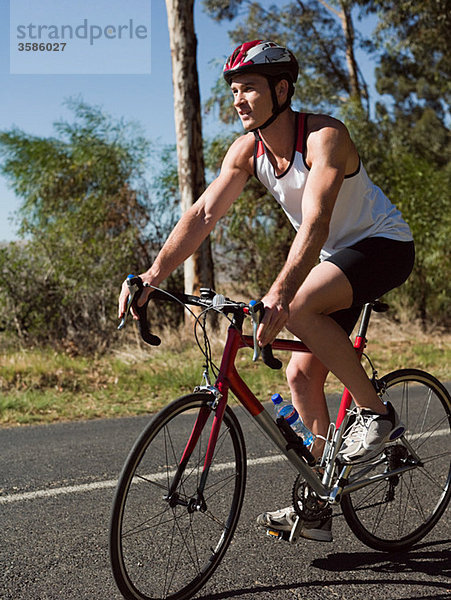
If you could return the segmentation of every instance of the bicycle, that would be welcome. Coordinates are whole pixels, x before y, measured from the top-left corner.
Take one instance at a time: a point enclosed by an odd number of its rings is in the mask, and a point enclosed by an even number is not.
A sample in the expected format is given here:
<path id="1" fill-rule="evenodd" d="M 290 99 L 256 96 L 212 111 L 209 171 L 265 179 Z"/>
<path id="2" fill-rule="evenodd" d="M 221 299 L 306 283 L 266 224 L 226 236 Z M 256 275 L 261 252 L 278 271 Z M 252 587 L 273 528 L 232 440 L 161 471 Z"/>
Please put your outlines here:
<path id="1" fill-rule="evenodd" d="M 298 501 L 307 493 L 312 504 L 339 505 L 350 528 L 360 541 L 374 549 L 388 552 L 406 550 L 423 538 L 436 524 L 446 509 L 451 495 L 450 446 L 445 444 L 451 428 L 451 398 L 445 387 L 432 375 L 416 369 L 400 369 L 379 378 L 372 363 L 365 353 L 367 329 L 372 311 L 384 312 L 389 307 L 377 300 L 365 305 L 354 345 L 359 357 L 367 357 L 372 371 L 372 382 L 381 398 L 393 404 L 406 428 L 402 436 L 387 445 L 382 453 L 371 461 L 357 465 L 343 464 L 337 455 L 350 417 L 351 394 L 344 389 L 336 423 L 330 426 L 319 468 L 313 456 L 281 418 L 277 424 L 239 375 L 235 362 L 239 349 L 252 348 L 257 359 L 256 331 L 262 304 L 235 302 L 204 288 L 199 296 L 154 291 L 148 299 L 173 301 L 203 309 L 196 322 L 203 330 L 202 346 L 195 327 L 196 338 L 205 356 L 204 382 L 191 393 L 174 400 L 156 415 L 137 439 L 123 467 L 114 497 L 110 528 L 110 558 L 115 581 L 124 598 L 132 600 L 185 600 L 197 593 L 218 567 L 231 541 L 239 519 L 246 482 L 246 448 L 241 426 L 227 400 L 230 390 L 297 472 L 291 501 L 299 516 L 288 539 L 294 544 L 299 536 L 296 526 L 305 515 Z M 206 315 L 211 310 L 227 316 L 230 322 L 219 368 L 213 362 L 206 328 Z M 271 351 L 310 351 L 300 340 L 277 339 L 262 351 L 263 361 L 272 368 L 280 368 L 281 364 Z M 147 343 L 155 345 L 161 341 L 150 332 L 145 304 L 139 311 L 140 334 Z M 143 288 L 141 278 L 129 276 L 129 307 Z M 248 316 L 253 320 L 253 335 L 243 334 L 243 323 Z M 428 482 L 429 494 L 424 498 L 417 489 L 422 478 Z M 215 383 L 211 383 L 211 373 L 215 373 Z M 191 433 L 183 435 L 184 426 Z"/>

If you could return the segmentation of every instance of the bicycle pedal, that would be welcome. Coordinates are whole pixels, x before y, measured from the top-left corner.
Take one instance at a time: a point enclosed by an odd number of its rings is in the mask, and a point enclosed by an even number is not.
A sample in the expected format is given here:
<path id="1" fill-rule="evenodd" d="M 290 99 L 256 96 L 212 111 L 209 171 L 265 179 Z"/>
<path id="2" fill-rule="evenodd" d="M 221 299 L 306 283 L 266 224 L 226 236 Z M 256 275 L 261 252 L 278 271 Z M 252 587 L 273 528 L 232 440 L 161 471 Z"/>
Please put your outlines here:
<path id="1" fill-rule="evenodd" d="M 278 541 L 289 541 L 290 531 L 279 531 L 270 529 L 266 529 L 266 535 Z"/>

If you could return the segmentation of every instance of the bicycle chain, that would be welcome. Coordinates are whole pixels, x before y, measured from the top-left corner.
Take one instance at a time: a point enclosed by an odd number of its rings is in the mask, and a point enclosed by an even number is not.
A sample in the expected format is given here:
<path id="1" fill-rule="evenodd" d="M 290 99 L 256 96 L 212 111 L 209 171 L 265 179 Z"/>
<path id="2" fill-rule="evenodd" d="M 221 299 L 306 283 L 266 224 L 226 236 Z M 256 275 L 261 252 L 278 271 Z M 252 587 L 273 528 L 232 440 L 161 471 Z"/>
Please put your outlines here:
<path id="1" fill-rule="evenodd" d="M 332 510 L 329 505 L 318 499 L 315 493 L 303 479 L 301 475 L 298 475 L 295 480 L 292 492 L 293 507 L 297 514 L 299 516 L 306 521 L 315 521 L 330 517 Z"/>

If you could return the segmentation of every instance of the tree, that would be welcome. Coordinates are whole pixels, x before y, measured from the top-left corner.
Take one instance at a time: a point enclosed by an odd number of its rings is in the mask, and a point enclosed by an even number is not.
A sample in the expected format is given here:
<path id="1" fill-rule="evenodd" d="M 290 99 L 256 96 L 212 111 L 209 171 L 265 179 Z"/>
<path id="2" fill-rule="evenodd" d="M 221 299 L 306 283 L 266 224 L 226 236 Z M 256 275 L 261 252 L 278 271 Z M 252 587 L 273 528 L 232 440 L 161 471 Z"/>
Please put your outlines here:
<path id="1" fill-rule="evenodd" d="M 220 265 L 222 274 L 237 292 L 256 298 L 264 295 L 272 283 L 275 275 L 282 267 L 294 236 L 294 230 L 283 212 L 263 185 L 254 178 L 250 178 L 234 206 L 221 220 L 216 227 L 213 235 L 215 264 Z M 207 168 L 213 172 L 218 170 L 227 148 L 232 142 L 232 136 L 226 139 L 217 138 L 207 144 Z"/>
<path id="2" fill-rule="evenodd" d="M 19 214 L 21 221 L 20 231 L 27 241 L 3 248 L 0 255 L 1 299 L 0 318 L 4 329 L 16 331 L 24 342 L 60 342 L 74 348 L 95 349 L 111 340 L 115 330 L 114 321 L 118 284 L 131 269 L 141 270 L 148 265 L 159 248 L 162 224 L 172 225 L 167 199 L 165 205 L 166 217 L 160 219 L 158 196 L 153 202 L 144 178 L 150 143 L 137 133 L 137 128 L 131 124 L 113 120 L 98 108 L 73 100 L 68 103 L 74 114 L 74 122 L 58 122 L 54 124 L 56 136 L 46 138 L 31 136 L 17 129 L 0 133 L 1 170 L 23 201 Z"/>
<path id="3" fill-rule="evenodd" d="M 174 98 L 174 110 L 177 142 L 178 176 L 182 212 L 186 211 L 199 197 L 205 189 L 205 183 L 199 89 L 196 59 L 197 49 L 197 40 L 195 35 L 193 9 L 195 0 L 166 0 L 171 51 Z M 185 292 L 193 293 L 203 286 L 214 288 L 213 264 L 209 237 L 185 263 Z"/>
<path id="4" fill-rule="evenodd" d="M 273 39 L 291 48 L 301 61 L 301 71 L 295 98 L 302 103 L 303 110 L 327 110 L 340 116 L 347 125 L 372 178 L 402 211 L 412 229 L 417 249 L 416 265 L 408 283 L 389 295 L 398 307 L 409 307 L 410 315 L 418 316 L 425 326 L 430 321 L 449 322 L 449 309 L 446 302 L 448 288 L 442 283 L 451 277 L 446 241 L 449 236 L 449 155 L 450 39 L 450 14 L 447 1 L 441 0 L 426 3 L 419 0 L 402 0 L 398 2 L 386 0 L 326 1 L 318 0 L 307 3 L 298 0 L 266 10 L 258 3 L 245 0 L 203 0 L 207 10 L 217 20 L 232 19 L 240 15 L 240 24 L 229 34 L 236 45 L 247 39 Z M 227 237 L 240 247 L 243 230 L 268 260 L 265 266 L 268 272 L 277 272 L 277 263 L 270 264 L 272 254 L 265 254 L 265 237 L 249 233 L 263 226 L 271 239 L 276 235 L 273 225 L 277 220 L 276 208 L 270 209 L 254 187 L 254 204 L 247 200 L 247 213 L 242 211 L 239 201 L 227 217 L 230 224 Z M 378 90 L 385 95 L 378 101 L 375 117 L 369 118 L 366 88 L 353 51 L 359 47 L 371 51 L 376 65 Z M 377 44 L 363 37 L 354 27 L 351 15 L 357 18 L 377 11 L 379 20 Z M 228 123 L 235 117 L 233 109 L 227 110 L 226 86 L 222 82 L 217 85 L 209 105 L 219 104 L 221 118 Z M 245 224 L 240 230 L 234 223 Z M 256 262 L 249 256 L 249 266 Z"/>
<path id="5" fill-rule="evenodd" d="M 274 5 L 267 9 L 263 8 L 258 2 L 249 2 L 245 0 L 204 0 L 204 5 L 208 13 L 217 21 L 230 20 L 241 14 L 240 24 L 230 34 L 232 41 L 237 44 L 249 39 L 267 39 L 274 40 L 289 47 L 302 62 L 295 97 L 309 110 L 329 110 L 338 109 L 350 99 L 369 111 L 367 85 L 357 63 L 355 55 L 357 48 L 368 42 L 355 32 L 353 20 L 353 10 L 359 9 L 359 2 L 346 0 L 335 1 L 315 0 L 307 2 L 300 0 L 292 1 L 281 7 Z M 224 101 L 221 97 L 221 118 L 223 114 L 227 123 L 231 118 L 231 112 L 224 111 Z"/>
<path id="6" fill-rule="evenodd" d="M 365 2 L 368 11 L 376 13 L 378 17 L 378 25 L 376 31 L 376 41 L 381 54 L 379 64 L 376 70 L 377 89 L 380 94 L 389 94 L 392 98 L 392 102 L 386 102 L 384 107 L 379 103 L 380 114 L 389 114 L 396 137 L 403 139 L 417 154 L 441 167 L 448 163 L 450 152 L 450 136 L 449 132 L 451 93 L 451 39 L 449 33 L 451 29 L 451 13 L 448 2 L 441 0 L 426 2 L 419 0 L 401 0 L 396 2 L 387 0 L 373 0 Z"/>
<path id="7" fill-rule="evenodd" d="M 376 13 L 378 18 L 377 40 L 382 53 L 378 70 L 378 85 L 380 93 L 388 93 L 394 97 L 397 109 L 401 109 L 405 112 L 413 109 L 415 105 L 428 103 L 442 119 L 448 114 L 451 100 L 451 42 L 449 34 L 451 27 L 451 14 L 447 0 L 434 0 L 427 2 L 420 0 L 370 0 L 365 3 L 368 11 Z"/>

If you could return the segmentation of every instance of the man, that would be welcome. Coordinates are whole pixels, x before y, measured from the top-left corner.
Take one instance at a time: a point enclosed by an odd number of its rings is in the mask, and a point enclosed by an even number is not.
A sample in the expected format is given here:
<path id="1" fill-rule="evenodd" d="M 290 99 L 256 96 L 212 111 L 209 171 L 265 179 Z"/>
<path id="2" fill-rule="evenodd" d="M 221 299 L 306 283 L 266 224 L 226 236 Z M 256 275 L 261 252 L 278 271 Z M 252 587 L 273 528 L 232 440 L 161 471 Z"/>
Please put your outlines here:
<path id="1" fill-rule="evenodd" d="M 294 112 L 290 106 L 298 71 L 298 63 L 290 51 L 274 43 L 257 40 L 240 45 L 224 65 L 224 76 L 231 87 L 235 106 L 246 133 L 233 143 L 225 156 L 220 173 L 198 200 L 182 217 L 168 238 L 153 265 L 140 277 L 156 287 L 197 248 L 241 193 L 248 178 L 254 175 L 264 184 L 282 206 L 297 232 L 284 265 L 263 299 L 265 314 L 258 330 L 258 341 L 263 346 L 272 342 L 284 327 L 308 344 L 313 354 L 294 353 L 287 368 L 287 377 L 294 404 L 307 426 L 317 435 L 325 436 L 330 423 L 323 387 L 328 371 L 332 371 L 350 391 L 358 408 L 357 419 L 347 435 L 341 453 L 341 460 L 360 463 L 380 453 L 394 430 L 404 431 L 394 410 L 380 400 L 359 361 L 348 337 L 357 321 L 362 305 L 404 282 L 413 267 L 414 250 L 411 232 L 398 211 L 368 177 L 346 127 L 332 117 Z M 290 508 L 260 515 L 258 524 L 283 531 L 291 530 L 294 520 L 294 509 Z M 313 523 L 306 523 L 301 535 L 322 541 L 331 541 L 330 518 L 323 518 Z M 124 281 L 119 303 L 119 316 L 123 316 L 128 292 Z M 321 436 L 311 451 L 318 457 L 322 454 Z"/>

